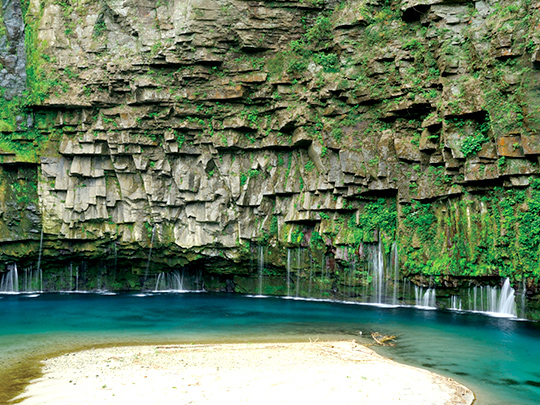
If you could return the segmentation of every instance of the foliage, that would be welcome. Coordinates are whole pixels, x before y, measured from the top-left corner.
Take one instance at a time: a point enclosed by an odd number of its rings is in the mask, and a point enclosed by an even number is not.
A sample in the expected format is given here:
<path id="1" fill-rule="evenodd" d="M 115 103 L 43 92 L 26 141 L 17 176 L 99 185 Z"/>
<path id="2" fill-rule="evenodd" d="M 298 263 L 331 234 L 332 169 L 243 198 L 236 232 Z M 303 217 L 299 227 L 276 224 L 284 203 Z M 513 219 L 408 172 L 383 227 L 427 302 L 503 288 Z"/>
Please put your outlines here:
<path id="1" fill-rule="evenodd" d="M 37 19 L 32 16 L 27 14 L 25 17 L 25 45 L 27 56 L 27 80 L 28 92 L 26 96 L 26 103 L 29 105 L 39 105 L 48 97 L 52 88 L 61 84 L 56 73 L 48 68 L 49 56 L 45 54 L 45 44 L 38 39 L 39 18 Z"/>
<path id="2" fill-rule="evenodd" d="M 318 231 L 313 231 L 309 242 L 309 245 L 312 250 L 322 250 L 326 248 L 325 243 L 323 238 Z"/>
<path id="3" fill-rule="evenodd" d="M 336 72 L 339 70 L 340 60 L 337 54 L 326 51 L 331 45 L 333 40 L 332 23 L 328 16 L 321 14 L 317 18 L 312 27 L 308 29 L 301 39 L 292 41 L 290 45 L 290 50 L 284 52 L 277 55 L 268 61 L 268 69 L 271 74 L 276 75 L 285 68 L 288 73 L 297 74 L 304 72 L 308 67 L 311 61 L 321 66 L 324 72 Z"/>
<path id="4" fill-rule="evenodd" d="M 507 189 L 496 188 L 480 198 L 467 197 L 450 201 L 427 204 L 415 203 L 403 210 L 403 220 L 399 238 L 401 260 L 404 262 L 403 270 L 407 273 L 421 273 L 426 275 L 491 276 L 510 277 L 515 280 L 521 280 L 525 277 L 534 280 L 540 280 L 540 179 L 531 177 L 529 189 Z"/>
<path id="5" fill-rule="evenodd" d="M 310 160 L 305 163 L 304 167 L 307 172 L 311 172 L 315 169 L 315 165 L 313 161 Z"/>
<path id="6" fill-rule="evenodd" d="M 452 123 L 461 131 L 466 127 L 473 127 L 472 133 L 468 134 L 463 134 L 465 137 L 461 145 L 461 151 L 466 158 L 477 154 L 485 143 L 490 141 L 489 133 L 490 129 L 490 120 L 487 119 L 479 123 L 473 120 L 464 120 L 457 118 L 447 119 L 447 122 Z"/>
<path id="7" fill-rule="evenodd" d="M 294 245 L 300 245 L 304 240 L 305 235 L 304 234 L 300 227 L 296 226 L 297 227 L 294 227 L 290 235 L 290 243 Z"/>
<path id="8" fill-rule="evenodd" d="M 380 198 L 376 201 L 367 202 L 361 211 L 357 221 L 355 215 L 351 216 L 348 222 L 348 229 L 351 234 L 351 242 L 355 245 L 364 242 L 375 242 L 378 232 L 381 238 L 383 234 L 391 239 L 395 238 L 397 218 L 396 200 Z"/>
<path id="9" fill-rule="evenodd" d="M 96 21 L 93 32 L 93 36 L 94 38 L 98 38 L 102 36 L 106 30 L 107 28 L 104 18 L 105 17 L 101 14 Z"/>

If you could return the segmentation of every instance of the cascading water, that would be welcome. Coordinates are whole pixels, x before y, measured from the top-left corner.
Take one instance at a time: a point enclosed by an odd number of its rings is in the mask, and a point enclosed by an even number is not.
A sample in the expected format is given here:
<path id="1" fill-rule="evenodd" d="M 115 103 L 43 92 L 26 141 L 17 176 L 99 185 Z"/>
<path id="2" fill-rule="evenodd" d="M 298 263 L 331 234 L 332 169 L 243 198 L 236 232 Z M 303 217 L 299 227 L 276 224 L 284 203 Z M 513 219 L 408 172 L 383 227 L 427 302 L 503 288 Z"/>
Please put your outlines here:
<path id="1" fill-rule="evenodd" d="M 354 255 L 349 266 L 349 281 L 348 279 L 349 287 L 349 297 L 352 297 L 351 298 L 355 296 L 355 283 L 356 263 L 356 259 Z"/>
<path id="2" fill-rule="evenodd" d="M 412 284 L 405 279 L 400 293 L 398 253 L 396 243 L 392 244 L 391 251 L 385 255 L 382 241 L 377 244 L 367 244 L 362 246 L 362 253 L 357 253 L 359 257 L 367 259 L 357 264 L 355 255 L 351 256 L 346 252 L 342 258 L 348 260 L 349 265 L 340 281 L 344 287 L 343 292 L 356 302 L 362 293 L 363 302 L 384 305 L 410 304 Z M 518 295 L 510 284 L 510 279 L 505 279 L 501 286 L 478 286 L 472 287 L 461 295 L 453 295 L 446 301 L 450 310 L 463 310 L 487 313 L 497 316 L 515 317 L 519 314 L 516 302 L 516 294 L 521 305 L 519 315 L 525 314 L 526 282 L 519 286 Z M 320 258 L 320 273 L 317 264 L 310 255 L 310 260 L 305 260 L 306 251 L 301 248 L 296 248 L 296 254 L 290 247 L 287 251 L 287 296 L 292 297 L 291 288 L 295 288 L 295 296 L 316 297 L 319 288 L 319 298 L 327 298 L 331 286 L 329 264 L 325 255 Z M 10 265 L 0 281 L 0 292 L 7 293 L 32 292 L 43 291 L 41 264 L 43 237 L 43 230 L 40 239 L 40 245 L 37 268 L 24 268 L 19 276 L 16 264 Z M 175 271 L 171 273 L 160 273 L 156 278 L 154 291 L 185 291 L 184 285 L 183 272 Z M 72 263 L 65 272 L 69 280 L 62 279 L 62 288 L 71 291 L 79 291 L 79 285 L 87 285 L 88 280 L 84 262 L 74 268 Z M 436 308 L 436 288 L 425 288 L 414 286 L 414 305 L 423 308 Z M 265 247 L 259 244 L 257 254 L 252 256 L 253 261 L 257 260 L 258 268 L 258 294 L 263 296 L 264 288 Z M 103 267 L 100 271 L 95 285 L 98 291 L 108 285 L 109 269 Z M 146 265 L 146 274 L 148 277 L 157 225 L 153 225 L 148 258 Z M 291 287 L 293 271 L 296 271 L 296 286 Z M 116 267 L 116 247 L 114 247 L 115 261 Z M 51 285 L 47 283 L 47 288 L 51 290 Z M 308 271 L 306 265 L 310 266 L 308 279 Z M 314 282 L 315 291 L 311 291 Z"/>
<path id="3" fill-rule="evenodd" d="M 376 245 L 370 246 L 368 252 L 369 263 L 368 268 L 369 277 L 371 280 L 371 293 L 364 287 L 364 299 L 368 302 L 384 305 L 398 305 L 399 273 L 399 265 L 397 247 L 395 243 L 392 246 L 390 256 L 385 257 L 383 246 L 381 241 Z"/>
<path id="4" fill-rule="evenodd" d="M 415 285 L 414 287 L 415 293 L 415 306 L 420 306 L 421 304 L 423 293 L 423 288 Z"/>
<path id="5" fill-rule="evenodd" d="M 459 296 L 453 295 L 451 298 L 450 309 L 453 310 L 461 310 L 462 308 L 462 300 Z"/>
<path id="6" fill-rule="evenodd" d="M 324 293 L 324 287 L 326 283 L 326 270 L 327 272 L 326 265 L 326 258 L 324 254 L 323 253 L 321 260 L 321 268 L 320 287 L 320 294 L 319 296 L 322 300 Z"/>
<path id="7" fill-rule="evenodd" d="M 21 286 L 20 291 L 27 292 L 35 292 L 43 290 L 42 285 L 42 272 L 40 268 L 34 269 L 30 267 L 23 270 Z"/>
<path id="8" fill-rule="evenodd" d="M 412 284 L 410 280 L 406 279 L 403 282 L 403 292 L 402 294 L 404 298 L 404 300 L 411 297 L 412 295 Z"/>
<path id="9" fill-rule="evenodd" d="M 40 243 L 38 256 L 37 271 L 40 278 L 40 289 L 42 292 L 43 288 L 43 285 L 41 267 L 41 262 L 43 246 L 43 241 L 44 231 L 42 226 L 40 236 Z"/>
<path id="10" fill-rule="evenodd" d="M 145 284 L 148 277 L 151 260 L 152 251 L 154 243 L 155 234 L 156 224 L 154 224 L 152 228 L 151 238 L 149 252 L 146 268 L 145 273 Z"/>
<path id="11" fill-rule="evenodd" d="M 19 293 L 19 285 L 17 265 L 15 264 L 9 264 L 8 267 L 8 273 L 4 274 L 0 283 L 0 292 L 5 293 L 10 293 L 14 294 Z"/>
<path id="12" fill-rule="evenodd" d="M 290 290 L 291 270 L 291 249 L 289 248 L 287 248 L 287 274 L 286 278 L 287 288 L 287 297 L 290 297 Z"/>
<path id="13" fill-rule="evenodd" d="M 511 287 L 510 282 L 508 278 L 506 278 L 502 288 L 500 294 L 497 307 L 497 314 L 505 314 L 513 316 L 517 316 L 516 306 L 515 301 L 515 290 Z"/>
<path id="14" fill-rule="evenodd" d="M 436 308 L 436 292 L 435 288 L 429 288 L 424 292 L 424 287 L 415 286 L 415 306 L 421 308 Z"/>
<path id="15" fill-rule="evenodd" d="M 258 247 L 258 285 L 259 295 L 263 296 L 263 288 L 264 266 L 264 248 L 261 244 Z"/>
<path id="16" fill-rule="evenodd" d="M 527 287 L 526 278 L 523 278 L 522 285 L 522 291 L 520 295 L 520 316 L 524 316 L 526 309 L 526 303 Z"/>
<path id="17" fill-rule="evenodd" d="M 69 279 L 69 291 L 73 291 L 73 265 L 70 261 L 69 270 L 70 274 Z"/>
<path id="18" fill-rule="evenodd" d="M 399 304 L 398 303 L 398 298 L 399 276 L 399 264 L 398 251 L 396 242 L 394 242 L 392 246 L 392 261 L 394 276 L 394 278 L 393 283 L 394 281 L 393 290 L 393 298 L 392 303 L 395 305 Z"/>
<path id="19" fill-rule="evenodd" d="M 517 312 L 515 300 L 515 291 L 511 286 L 508 278 L 506 278 L 501 288 L 494 286 L 477 286 L 473 287 L 473 291 L 472 298 L 469 291 L 469 310 L 476 312 L 483 312 L 498 316 L 508 316 L 513 317 L 517 316 Z"/>
<path id="20" fill-rule="evenodd" d="M 429 288 L 424 295 L 422 304 L 426 307 L 435 308 L 436 306 L 436 292 L 435 288 Z"/>
<path id="21" fill-rule="evenodd" d="M 380 241 L 375 251 L 376 252 L 372 252 L 372 270 L 371 272 L 373 288 L 372 302 L 379 304 L 384 304 L 383 288 L 386 284 L 384 268 L 384 261 L 382 249 L 382 244 Z"/>
<path id="22" fill-rule="evenodd" d="M 79 266 L 77 266 L 76 271 L 76 278 L 75 291 L 78 292 L 79 290 Z"/>
<path id="23" fill-rule="evenodd" d="M 114 255 L 113 270 L 113 280 L 116 280 L 117 266 L 117 247 L 115 242 L 112 243 Z"/>
<path id="24" fill-rule="evenodd" d="M 184 272 L 180 272 L 176 270 L 167 274 L 163 272 L 158 275 L 156 282 L 155 291 L 180 292 L 186 291 L 184 288 Z"/>
<path id="25" fill-rule="evenodd" d="M 301 260 L 303 252 L 302 248 L 298 248 L 297 253 L 297 260 L 296 271 L 297 275 L 296 284 L 296 297 L 299 297 L 300 291 L 300 276 Z"/>
<path id="26" fill-rule="evenodd" d="M 314 263 L 313 265 L 313 260 L 310 260 L 310 265 L 309 280 L 308 291 L 308 295 L 310 298 L 312 293 L 313 275 L 313 269 Z"/>

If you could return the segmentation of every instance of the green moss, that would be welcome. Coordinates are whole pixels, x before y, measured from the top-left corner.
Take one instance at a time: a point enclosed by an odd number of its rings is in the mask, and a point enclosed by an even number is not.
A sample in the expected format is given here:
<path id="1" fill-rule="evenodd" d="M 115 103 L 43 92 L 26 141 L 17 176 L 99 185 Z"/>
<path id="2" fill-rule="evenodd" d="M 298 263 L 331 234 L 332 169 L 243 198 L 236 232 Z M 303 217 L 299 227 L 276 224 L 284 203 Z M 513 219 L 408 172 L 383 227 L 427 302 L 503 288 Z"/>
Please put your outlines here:
<path id="1" fill-rule="evenodd" d="M 303 241 L 305 236 L 303 232 L 298 225 L 292 230 L 290 238 L 290 243 L 294 245 L 300 245 Z"/>
<path id="2" fill-rule="evenodd" d="M 355 215 L 350 216 L 346 230 L 348 234 L 347 241 L 356 246 L 361 243 L 372 243 L 376 241 L 378 236 L 385 238 L 389 240 L 394 240 L 396 231 L 397 217 L 396 200 L 392 198 L 386 199 L 381 198 L 376 201 L 367 202 L 360 211 L 357 219 Z"/>
<path id="3" fill-rule="evenodd" d="M 510 277 L 515 280 L 527 279 L 540 280 L 540 179 L 532 178 L 530 188 L 522 190 L 496 188 L 482 197 L 467 196 L 445 202 L 441 201 L 429 204 L 415 203 L 403 209 L 399 235 L 400 257 L 405 273 L 414 274 L 468 276 L 478 277 L 495 276 Z"/>
<path id="4" fill-rule="evenodd" d="M 0 95 L 0 149 L 4 152 L 13 153 L 18 162 L 37 162 L 38 147 L 45 145 L 47 141 L 42 133 L 33 128 L 27 127 L 28 119 L 28 108 L 42 103 L 49 94 L 52 88 L 58 84 L 57 77 L 48 65 L 47 57 L 44 53 L 45 45 L 37 37 L 37 31 L 42 10 L 37 15 L 30 15 L 27 1 L 22 1 L 25 24 L 25 47 L 27 59 L 26 73 L 27 77 L 27 90 L 19 96 L 7 99 L 3 89 Z M 43 114 L 37 114 L 35 126 L 39 127 Z"/>
<path id="5" fill-rule="evenodd" d="M 325 242 L 323 238 L 318 231 L 313 231 L 309 242 L 309 245 L 312 250 L 317 251 L 325 250 L 326 247 Z"/>

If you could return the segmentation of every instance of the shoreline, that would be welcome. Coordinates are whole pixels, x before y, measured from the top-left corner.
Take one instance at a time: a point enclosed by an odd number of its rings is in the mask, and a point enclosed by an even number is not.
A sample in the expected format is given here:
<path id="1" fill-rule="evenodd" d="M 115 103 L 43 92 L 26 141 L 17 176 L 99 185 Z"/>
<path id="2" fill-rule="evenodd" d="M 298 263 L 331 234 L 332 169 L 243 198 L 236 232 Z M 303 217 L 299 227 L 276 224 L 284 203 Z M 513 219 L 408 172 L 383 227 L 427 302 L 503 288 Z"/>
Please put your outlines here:
<path id="1" fill-rule="evenodd" d="M 92 349 L 69 353 L 42 361 L 41 376 L 31 381 L 23 393 L 14 398 L 14 402 L 26 405 L 49 404 L 61 405 L 106 403 L 111 404 L 138 403 L 265 403 L 296 403 L 300 402 L 354 404 L 397 403 L 406 404 L 472 404 L 476 398 L 471 390 L 452 379 L 421 369 L 395 362 L 353 341 L 332 341 L 325 342 L 289 343 L 185 344 L 126 346 Z"/>

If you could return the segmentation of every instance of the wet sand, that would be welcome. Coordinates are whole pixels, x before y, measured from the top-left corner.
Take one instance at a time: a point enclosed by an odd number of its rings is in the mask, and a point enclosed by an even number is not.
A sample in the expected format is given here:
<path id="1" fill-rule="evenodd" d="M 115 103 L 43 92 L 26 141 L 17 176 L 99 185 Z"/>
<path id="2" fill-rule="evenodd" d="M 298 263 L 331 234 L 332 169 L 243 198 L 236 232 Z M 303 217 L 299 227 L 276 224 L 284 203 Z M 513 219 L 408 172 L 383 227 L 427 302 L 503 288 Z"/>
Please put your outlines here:
<path id="1" fill-rule="evenodd" d="M 25 405 L 49 404 L 66 405 L 105 403 L 110 404 L 232 404 L 388 404 L 471 404 L 475 401 L 472 391 L 453 380 L 428 371 L 397 363 L 381 356 L 366 347 L 350 341 L 333 342 L 232 344 L 128 346 L 86 350 L 44 360 L 43 376 L 33 381 L 16 400 Z"/>

